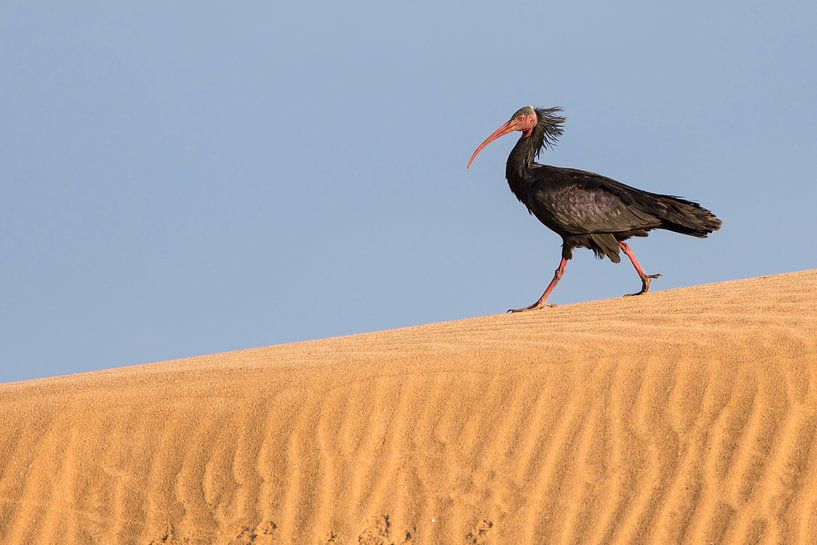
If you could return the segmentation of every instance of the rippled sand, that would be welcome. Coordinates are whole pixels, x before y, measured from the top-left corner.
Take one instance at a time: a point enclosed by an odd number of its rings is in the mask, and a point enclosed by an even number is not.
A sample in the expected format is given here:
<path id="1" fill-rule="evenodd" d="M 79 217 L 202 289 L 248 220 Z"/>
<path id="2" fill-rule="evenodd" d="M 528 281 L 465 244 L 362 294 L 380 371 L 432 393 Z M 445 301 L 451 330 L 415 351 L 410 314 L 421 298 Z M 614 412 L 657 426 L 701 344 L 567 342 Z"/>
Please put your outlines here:
<path id="1" fill-rule="evenodd" d="M 0 543 L 5 545 L 100 544 L 270 545 L 275 544 L 549 544 L 816 544 L 817 533 L 817 270 L 512 314 L 160 363 L 0 386 Z"/>

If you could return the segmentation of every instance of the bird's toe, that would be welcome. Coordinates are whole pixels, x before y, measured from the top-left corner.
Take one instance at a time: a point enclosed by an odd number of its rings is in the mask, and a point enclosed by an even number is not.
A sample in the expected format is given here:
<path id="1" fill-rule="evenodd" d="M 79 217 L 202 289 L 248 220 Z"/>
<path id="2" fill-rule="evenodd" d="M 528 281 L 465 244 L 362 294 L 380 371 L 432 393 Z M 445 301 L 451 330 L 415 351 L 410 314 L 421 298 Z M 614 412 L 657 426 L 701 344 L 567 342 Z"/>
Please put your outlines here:
<path id="1" fill-rule="evenodd" d="M 558 306 L 551 303 L 536 303 L 527 307 L 515 309 L 508 309 L 506 313 L 516 313 L 528 311 L 533 310 L 537 310 L 545 308 L 550 308 Z"/>

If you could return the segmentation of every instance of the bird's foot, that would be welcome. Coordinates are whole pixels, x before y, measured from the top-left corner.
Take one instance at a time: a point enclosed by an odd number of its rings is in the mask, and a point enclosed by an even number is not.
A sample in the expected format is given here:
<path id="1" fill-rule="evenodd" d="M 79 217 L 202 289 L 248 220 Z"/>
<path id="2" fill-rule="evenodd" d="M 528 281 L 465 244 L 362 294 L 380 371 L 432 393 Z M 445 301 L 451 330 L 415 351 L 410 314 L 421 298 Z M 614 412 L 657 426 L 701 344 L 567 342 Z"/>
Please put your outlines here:
<path id="1" fill-rule="evenodd" d="M 545 301 L 538 301 L 530 305 L 522 308 L 514 309 L 509 309 L 506 313 L 517 313 L 532 310 L 536 310 L 544 308 L 549 308 L 556 307 L 556 305 Z"/>
<path id="2" fill-rule="evenodd" d="M 662 275 L 657 273 L 657 274 L 646 275 L 646 276 L 642 278 L 642 287 L 641 291 L 634 293 L 629 294 L 625 294 L 625 296 L 636 296 L 644 294 L 648 292 L 650 287 L 651 281 L 653 279 L 658 279 L 662 277 Z"/>

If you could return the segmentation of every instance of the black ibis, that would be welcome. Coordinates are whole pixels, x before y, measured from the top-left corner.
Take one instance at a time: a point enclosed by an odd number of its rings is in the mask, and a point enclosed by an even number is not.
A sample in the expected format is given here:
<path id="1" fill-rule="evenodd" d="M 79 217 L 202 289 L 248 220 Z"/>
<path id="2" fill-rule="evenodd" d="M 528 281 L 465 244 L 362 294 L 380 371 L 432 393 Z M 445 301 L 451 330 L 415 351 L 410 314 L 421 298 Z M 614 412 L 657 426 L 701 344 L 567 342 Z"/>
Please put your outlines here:
<path id="1" fill-rule="evenodd" d="M 562 134 L 565 118 L 559 115 L 561 108 L 537 108 L 526 106 L 517 111 L 475 150 L 468 163 L 469 168 L 478 154 L 491 142 L 511 132 L 521 131 L 521 136 L 508 157 L 505 175 L 512 192 L 539 221 L 563 238 L 561 261 L 545 291 L 537 301 L 526 307 L 508 311 L 515 312 L 551 306 L 547 299 L 563 275 L 574 248 L 582 247 L 591 249 L 599 259 L 606 257 L 615 263 L 620 262 L 619 250 L 627 255 L 641 280 L 641 291 L 629 295 L 641 295 L 649 290 L 651 281 L 662 275 L 645 273 L 626 240 L 634 236 L 647 236 L 651 229 L 663 229 L 702 238 L 721 227 L 721 220 L 697 203 L 673 196 L 648 192 L 588 171 L 538 164 L 535 160 L 544 148 L 553 146 Z"/>

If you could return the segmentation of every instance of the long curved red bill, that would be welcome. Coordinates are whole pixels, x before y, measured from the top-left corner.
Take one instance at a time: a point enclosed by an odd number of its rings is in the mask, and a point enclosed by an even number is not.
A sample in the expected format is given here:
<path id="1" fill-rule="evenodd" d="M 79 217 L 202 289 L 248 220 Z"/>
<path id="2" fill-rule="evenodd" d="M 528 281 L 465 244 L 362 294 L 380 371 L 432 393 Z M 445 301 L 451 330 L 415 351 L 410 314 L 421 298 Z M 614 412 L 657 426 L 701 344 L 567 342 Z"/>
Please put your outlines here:
<path id="1" fill-rule="evenodd" d="M 492 134 L 482 142 L 472 155 L 468 163 L 467 168 L 469 168 L 479 153 L 489 144 L 493 141 L 507 134 L 516 130 L 512 119 L 501 126 Z"/>

